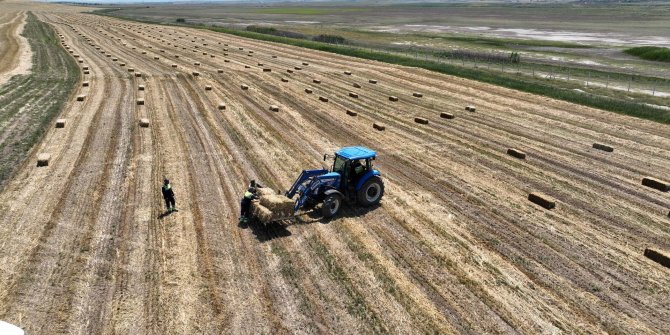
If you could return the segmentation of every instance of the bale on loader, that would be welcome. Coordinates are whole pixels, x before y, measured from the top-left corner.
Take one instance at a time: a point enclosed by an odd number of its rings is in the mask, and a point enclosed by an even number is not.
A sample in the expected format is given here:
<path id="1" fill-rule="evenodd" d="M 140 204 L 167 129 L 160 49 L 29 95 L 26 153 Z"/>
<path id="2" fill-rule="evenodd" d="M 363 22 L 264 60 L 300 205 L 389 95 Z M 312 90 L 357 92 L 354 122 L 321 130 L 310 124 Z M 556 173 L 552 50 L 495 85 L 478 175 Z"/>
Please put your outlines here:
<path id="1" fill-rule="evenodd" d="M 263 68 L 263 72 L 271 72 L 271 68 Z"/>
<path id="2" fill-rule="evenodd" d="M 253 217 L 257 218 L 260 222 L 264 224 L 268 223 L 272 221 L 273 213 L 267 208 L 262 205 L 257 201 L 253 201 L 251 207 L 251 212 Z"/>

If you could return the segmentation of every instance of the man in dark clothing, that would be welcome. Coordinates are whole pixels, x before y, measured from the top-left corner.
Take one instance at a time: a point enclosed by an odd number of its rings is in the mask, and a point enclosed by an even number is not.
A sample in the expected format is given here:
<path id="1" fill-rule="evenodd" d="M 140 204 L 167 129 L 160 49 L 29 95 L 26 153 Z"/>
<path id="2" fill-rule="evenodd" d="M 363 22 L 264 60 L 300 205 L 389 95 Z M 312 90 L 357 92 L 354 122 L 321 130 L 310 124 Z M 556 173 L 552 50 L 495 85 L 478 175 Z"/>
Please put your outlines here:
<path id="1" fill-rule="evenodd" d="M 252 186 L 250 187 L 249 187 L 241 201 L 241 214 L 240 221 L 243 222 L 247 222 L 252 201 L 259 198 L 256 194 L 256 188 Z"/>
<path id="2" fill-rule="evenodd" d="M 168 213 L 172 212 L 176 212 L 177 210 L 175 206 L 175 200 L 174 193 L 171 186 L 170 182 L 168 179 L 164 179 L 164 183 L 161 190 L 162 192 L 163 198 L 164 198 Z"/>

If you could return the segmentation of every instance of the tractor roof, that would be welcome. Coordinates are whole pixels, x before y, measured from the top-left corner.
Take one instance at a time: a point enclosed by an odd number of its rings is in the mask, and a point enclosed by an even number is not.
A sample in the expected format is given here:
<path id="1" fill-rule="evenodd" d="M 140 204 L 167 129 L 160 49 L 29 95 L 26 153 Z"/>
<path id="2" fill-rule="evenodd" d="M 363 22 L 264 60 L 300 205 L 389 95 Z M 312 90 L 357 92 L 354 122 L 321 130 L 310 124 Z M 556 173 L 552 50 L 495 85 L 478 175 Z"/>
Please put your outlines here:
<path id="1" fill-rule="evenodd" d="M 336 152 L 336 154 L 350 160 L 365 159 L 372 158 L 376 156 L 376 152 L 372 150 L 365 147 L 357 146 L 353 146 L 349 147 L 345 147 Z"/>

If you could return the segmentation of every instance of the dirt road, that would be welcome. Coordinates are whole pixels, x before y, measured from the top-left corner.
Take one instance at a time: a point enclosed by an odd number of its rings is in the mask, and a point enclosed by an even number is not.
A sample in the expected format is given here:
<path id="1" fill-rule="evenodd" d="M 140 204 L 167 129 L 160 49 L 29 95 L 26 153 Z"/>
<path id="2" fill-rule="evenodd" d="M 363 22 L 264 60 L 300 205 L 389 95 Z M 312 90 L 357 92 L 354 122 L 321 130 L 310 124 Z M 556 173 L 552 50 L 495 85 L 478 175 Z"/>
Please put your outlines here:
<path id="1" fill-rule="evenodd" d="M 53 26 L 90 72 L 82 80 L 90 82 L 73 95 L 85 94 L 85 101 L 69 101 L 60 117 L 68 119 L 65 128 L 52 128 L 0 196 L 0 318 L 23 326 L 31 334 L 75 333 L 80 334 L 144 333 L 154 334 L 417 333 L 601 333 L 664 334 L 670 332 L 670 270 L 643 257 L 646 246 L 670 251 L 669 195 L 640 185 L 643 176 L 670 179 L 670 129 L 666 126 L 444 75 L 192 29 L 147 25 L 94 16 L 43 11 L 37 17 Z M 347 207 L 337 219 L 326 221 L 307 213 L 296 222 L 267 227 L 238 225 L 239 198 L 251 178 L 277 189 L 287 189 L 302 169 L 320 167 L 322 155 L 348 145 L 365 145 L 378 151 L 376 165 L 385 179 L 386 193 L 381 206 L 370 210 Z M 164 176 L 172 180 L 180 212 L 165 216 L 159 189 Z M 551 212 L 527 201 L 528 192 L 541 191 L 557 199 L 557 207 Z M 36 153 L 50 153 L 49 167 L 35 167 Z M 510 146 L 528 153 L 524 161 L 505 154 Z M 591 148 L 596 141 L 614 146 L 610 154 Z M 385 132 L 372 129 L 373 121 L 386 125 Z M 138 127 L 140 117 L 151 120 L 148 128 Z M 414 122 L 415 116 L 430 120 L 426 126 Z M 454 113 L 455 119 L 440 118 L 440 112 Z M 476 106 L 476 113 L 463 110 L 466 105 Z M 280 106 L 279 112 L 269 111 L 270 104 Z M 355 118 L 346 114 L 347 109 L 359 112 Z"/>

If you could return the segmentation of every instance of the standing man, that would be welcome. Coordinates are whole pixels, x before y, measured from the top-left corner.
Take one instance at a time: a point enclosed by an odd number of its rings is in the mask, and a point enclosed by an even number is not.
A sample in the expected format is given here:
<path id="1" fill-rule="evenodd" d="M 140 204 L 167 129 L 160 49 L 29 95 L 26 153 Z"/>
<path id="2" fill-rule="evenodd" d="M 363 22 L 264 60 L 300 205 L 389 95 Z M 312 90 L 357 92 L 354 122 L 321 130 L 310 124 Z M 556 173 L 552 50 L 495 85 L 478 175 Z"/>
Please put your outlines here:
<path id="1" fill-rule="evenodd" d="M 175 200 L 174 193 L 171 186 L 170 181 L 166 178 L 165 177 L 164 182 L 164 183 L 161 190 L 167 209 L 168 214 L 169 213 L 178 211 L 177 210 L 175 206 Z"/>
<path id="2" fill-rule="evenodd" d="M 252 200 L 260 198 L 256 194 L 256 189 L 254 186 L 250 186 L 245 193 L 241 201 L 241 213 L 240 222 L 247 223 Z M 254 181 L 252 181 L 251 185 L 255 185 Z"/>

